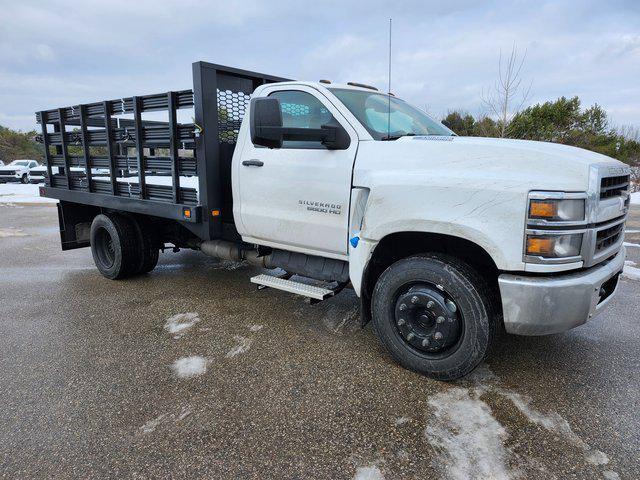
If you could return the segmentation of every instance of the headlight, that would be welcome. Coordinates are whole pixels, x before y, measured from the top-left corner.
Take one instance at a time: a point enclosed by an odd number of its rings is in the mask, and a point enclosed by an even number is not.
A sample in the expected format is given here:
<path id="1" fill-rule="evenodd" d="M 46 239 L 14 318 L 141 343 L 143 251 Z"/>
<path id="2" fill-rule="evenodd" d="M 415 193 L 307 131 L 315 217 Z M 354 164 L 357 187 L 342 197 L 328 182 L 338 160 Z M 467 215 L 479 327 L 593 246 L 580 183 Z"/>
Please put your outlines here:
<path id="1" fill-rule="evenodd" d="M 534 220 L 544 220 L 552 222 L 565 222 L 572 221 L 579 222 L 585 219 L 585 199 L 539 199 L 531 198 L 529 202 L 528 217 Z"/>
<path id="2" fill-rule="evenodd" d="M 572 234 L 527 234 L 526 241 L 526 255 L 548 258 L 558 258 L 575 257 L 580 255 L 582 243 L 582 233 Z"/>

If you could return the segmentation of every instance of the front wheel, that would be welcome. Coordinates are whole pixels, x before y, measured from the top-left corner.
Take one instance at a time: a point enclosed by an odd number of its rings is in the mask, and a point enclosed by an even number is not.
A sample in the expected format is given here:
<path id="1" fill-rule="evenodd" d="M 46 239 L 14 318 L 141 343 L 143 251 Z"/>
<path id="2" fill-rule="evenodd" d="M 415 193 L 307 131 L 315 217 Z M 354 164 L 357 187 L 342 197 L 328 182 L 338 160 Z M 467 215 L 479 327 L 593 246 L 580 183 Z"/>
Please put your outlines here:
<path id="1" fill-rule="evenodd" d="M 472 371 L 486 356 L 497 334 L 498 320 L 492 306 L 490 290 L 482 277 L 468 265 L 453 257 L 441 254 L 425 254 L 400 260 L 385 270 L 376 283 L 372 298 L 373 324 L 377 334 L 390 355 L 404 367 L 440 380 L 453 380 L 464 376 Z"/>
<path id="2" fill-rule="evenodd" d="M 21 178 L 21 183 L 23 184 L 27 184 L 29 183 L 29 179 L 27 174 L 23 174 Z"/>

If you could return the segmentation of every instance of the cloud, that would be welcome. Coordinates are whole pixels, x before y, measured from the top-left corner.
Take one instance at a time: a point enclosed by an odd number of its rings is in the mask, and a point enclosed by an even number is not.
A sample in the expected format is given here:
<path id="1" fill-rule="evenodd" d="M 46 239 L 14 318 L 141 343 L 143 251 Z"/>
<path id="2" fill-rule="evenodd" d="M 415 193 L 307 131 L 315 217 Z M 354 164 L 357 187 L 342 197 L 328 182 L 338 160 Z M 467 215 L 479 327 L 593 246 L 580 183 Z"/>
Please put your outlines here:
<path id="1" fill-rule="evenodd" d="M 0 120 L 15 128 L 34 129 L 33 112 L 40 109 L 131 95 L 191 87 L 191 62 L 203 60 L 305 80 L 357 81 L 387 88 L 388 17 L 393 17 L 393 39 L 392 92 L 438 116 L 455 107 L 478 113 L 482 108 L 479 94 L 496 80 L 498 52 L 509 50 L 515 41 L 521 51 L 528 51 L 522 77 L 533 82 L 532 102 L 551 100 L 561 95 L 579 95 L 585 105 L 597 102 L 610 112 L 613 123 L 640 125 L 640 56 L 640 5 L 637 1 L 533 2 L 476 2 L 471 0 L 386 2 L 371 0 L 364 9 L 359 2 L 326 1 L 319 9 L 317 3 L 285 0 L 266 2 L 255 0 L 210 2 L 203 0 L 170 1 L 144 0 L 133 2 L 125 0 L 72 2 L 63 0 L 42 2 L 0 0 Z"/>

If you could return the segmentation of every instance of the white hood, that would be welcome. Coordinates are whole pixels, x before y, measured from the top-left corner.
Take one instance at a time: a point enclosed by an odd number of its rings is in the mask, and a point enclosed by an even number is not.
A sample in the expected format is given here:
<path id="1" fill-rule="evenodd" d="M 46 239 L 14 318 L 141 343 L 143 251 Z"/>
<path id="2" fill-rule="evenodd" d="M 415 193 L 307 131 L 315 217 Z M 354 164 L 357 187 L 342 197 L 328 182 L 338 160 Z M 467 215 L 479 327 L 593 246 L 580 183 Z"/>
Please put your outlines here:
<path id="1" fill-rule="evenodd" d="M 613 166 L 624 166 L 623 163 L 606 156 L 579 148 L 546 142 L 474 137 L 403 137 L 395 141 L 384 142 L 370 141 L 361 142 L 356 163 L 355 182 L 364 182 L 366 176 L 385 171 L 385 174 L 426 175 L 433 181 L 443 177 L 469 180 L 478 179 L 503 181 L 506 187 L 518 185 L 526 189 L 584 191 L 588 186 L 590 165 L 598 163 L 607 163 Z M 395 159 L 390 164 L 389 158 Z"/>

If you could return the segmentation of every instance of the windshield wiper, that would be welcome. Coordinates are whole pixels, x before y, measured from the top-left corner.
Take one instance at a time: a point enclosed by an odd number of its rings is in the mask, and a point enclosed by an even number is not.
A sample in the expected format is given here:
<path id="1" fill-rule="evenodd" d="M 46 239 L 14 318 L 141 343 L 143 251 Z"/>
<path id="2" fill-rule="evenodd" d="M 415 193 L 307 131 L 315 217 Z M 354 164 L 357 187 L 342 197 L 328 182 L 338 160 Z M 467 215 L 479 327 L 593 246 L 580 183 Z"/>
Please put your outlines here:
<path id="1" fill-rule="evenodd" d="M 391 135 L 383 137 L 379 140 L 384 141 L 396 140 L 398 139 L 407 136 L 416 136 L 416 134 L 412 132 L 403 134 L 395 135 Z"/>

